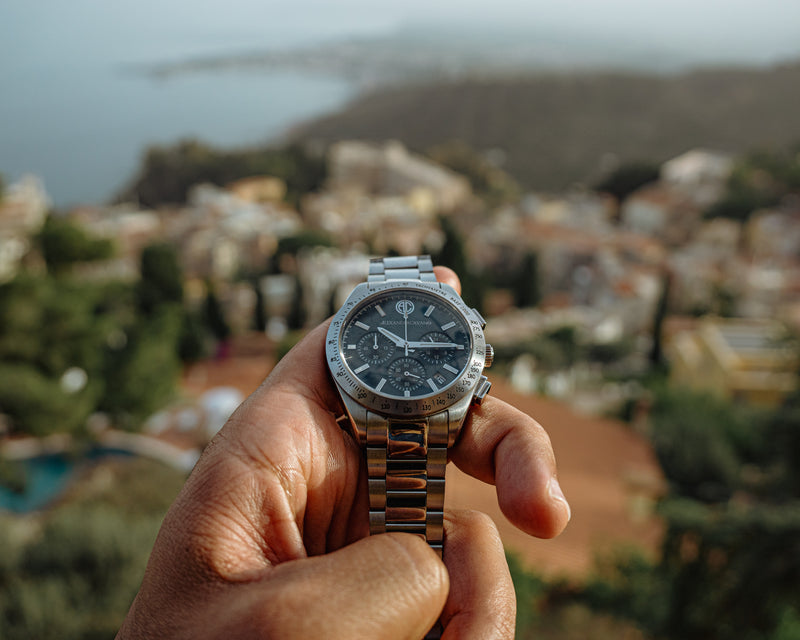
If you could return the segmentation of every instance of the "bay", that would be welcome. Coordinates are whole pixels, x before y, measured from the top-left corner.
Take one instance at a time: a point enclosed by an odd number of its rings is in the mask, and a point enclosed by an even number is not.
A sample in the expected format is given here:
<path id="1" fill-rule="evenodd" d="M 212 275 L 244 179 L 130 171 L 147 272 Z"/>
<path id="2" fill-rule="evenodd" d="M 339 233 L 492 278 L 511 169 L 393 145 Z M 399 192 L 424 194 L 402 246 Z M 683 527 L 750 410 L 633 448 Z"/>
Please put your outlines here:
<path id="1" fill-rule="evenodd" d="M 96 0 L 4 0 L 0 18 L 0 173 L 8 184 L 28 172 L 40 176 L 56 208 L 107 201 L 133 177 L 145 149 L 152 144 L 168 145 L 192 137 L 225 149 L 273 142 L 298 122 L 341 108 L 357 90 L 344 78 L 291 71 L 237 71 L 188 73 L 160 80 L 133 70 L 161 62 L 258 50 L 300 47 L 382 29 L 385 23 L 369 16 L 357 21 L 336 13 L 336 7 L 324 7 L 314 15 L 253 0 L 238 0 L 200 5 L 189 1 L 129 0 L 107 3 Z"/>

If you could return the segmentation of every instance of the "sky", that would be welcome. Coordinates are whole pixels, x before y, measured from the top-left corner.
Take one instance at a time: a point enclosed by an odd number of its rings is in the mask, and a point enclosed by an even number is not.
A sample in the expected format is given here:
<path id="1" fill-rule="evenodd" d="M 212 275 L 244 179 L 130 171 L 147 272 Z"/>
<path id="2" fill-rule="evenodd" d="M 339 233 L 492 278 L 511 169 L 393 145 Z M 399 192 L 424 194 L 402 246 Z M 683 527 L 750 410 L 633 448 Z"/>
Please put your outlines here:
<path id="1" fill-rule="evenodd" d="M 63 24 L 75 25 L 75 16 L 81 17 L 82 30 L 73 34 L 74 47 L 108 47 L 137 61 L 148 61 L 148 39 L 170 40 L 176 53 L 197 54 L 198 34 L 210 52 L 258 46 L 286 46 L 346 36 L 387 31 L 406 23 L 473 24 L 511 25 L 540 33 L 549 31 L 651 44 L 660 48 L 695 53 L 699 56 L 763 62 L 800 56 L 800 3 L 796 0 L 531 0 L 407 0 L 400 2 L 375 2 L 371 0 L 124 0 L 3 0 L 0 12 L 0 57 L 22 51 L 48 53 L 63 40 Z"/>

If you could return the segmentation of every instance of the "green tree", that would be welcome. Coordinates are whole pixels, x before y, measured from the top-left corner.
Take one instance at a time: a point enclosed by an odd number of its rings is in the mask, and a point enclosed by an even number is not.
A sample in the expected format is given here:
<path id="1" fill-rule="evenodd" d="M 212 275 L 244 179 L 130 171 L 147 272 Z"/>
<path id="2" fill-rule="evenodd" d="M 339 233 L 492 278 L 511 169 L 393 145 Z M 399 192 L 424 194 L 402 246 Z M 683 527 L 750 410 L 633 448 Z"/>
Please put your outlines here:
<path id="1" fill-rule="evenodd" d="M 141 276 L 138 286 L 138 303 L 140 311 L 146 314 L 151 314 L 165 304 L 181 304 L 183 299 L 183 277 L 176 250 L 173 246 L 165 243 L 160 243 L 147 246 L 143 249 L 140 259 L 140 270 Z"/>
<path id="2" fill-rule="evenodd" d="M 642 187 L 658 180 L 660 175 L 660 166 L 647 162 L 632 162 L 623 165 L 618 168 L 610 175 L 595 186 L 595 190 L 613 195 L 620 204 L 631 194 Z"/>
<path id="3" fill-rule="evenodd" d="M 541 300 L 541 291 L 538 254 L 534 251 L 527 251 L 524 256 L 521 264 L 512 281 L 512 290 L 516 306 L 520 308 L 533 307 L 537 306 Z"/>
<path id="4" fill-rule="evenodd" d="M 56 274 L 61 273 L 76 263 L 107 259 L 113 255 L 113 244 L 108 240 L 94 237 L 78 225 L 67 220 L 50 215 L 46 219 L 43 227 L 38 236 L 38 242 L 44 259 L 50 272 Z"/>
<path id="5" fill-rule="evenodd" d="M 461 296 L 469 306 L 482 310 L 486 284 L 485 277 L 469 268 L 464 241 L 462 235 L 450 217 L 440 216 L 439 222 L 445 237 L 444 242 L 439 252 L 432 256 L 434 264 L 446 266 L 454 270 L 460 277 L 462 289 Z"/>
<path id="6" fill-rule="evenodd" d="M 709 396 L 672 390 L 658 395 L 653 408 L 653 441 L 671 490 L 657 509 L 666 527 L 657 561 L 639 561 L 634 572 L 629 561 L 618 561 L 585 591 L 585 596 L 599 607 L 633 619 L 655 636 L 673 640 L 721 640 L 734 637 L 746 640 L 776 640 L 798 632 L 796 603 L 800 601 L 800 489 L 796 469 L 800 438 L 800 412 L 796 398 L 769 416 L 748 413 Z"/>
<path id="7" fill-rule="evenodd" d="M 516 202 L 521 194 L 521 189 L 518 183 L 508 174 L 487 160 L 486 156 L 477 152 L 461 140 L 454 140 L 436 146 L 429 150 L 427 155 L 436 162 L 466 177 L 469 181 L 475 193 L 491 205 L 497 205 L 507 202 Z"/>
<path id="8" fill-rule="evenodd" d="M 286 320 L 288 328 L 294 331 L 304 329 L 307 319 L 307 315 L 305 305 L 305 298 L 302 283 L 299 276 L 295 276 L 295 283 L 294 290 L 290 307 Z"/>
<path id="9" fill-rule="evenodd" d="M 152 147 L 147 150 L 138 174 L 130 186 L 121 193 L 119 199 L 137 200 L 145 206 L 154 207 L 168 203 L 176 204 L 185 203 L 191 186 L 207 182 L 221 187 L 241 178 L 262 175 L 270 175 L 283 179 L 287 186 L 286 200 L 297 205 L 301 196 L 320 188 L 327 176 L 327 170 L 324 156 L 309 151 L 306 147 L 297 144 L 278 148 L 271 147 L 229 151 L 219 150 L 195 140 L 184 140 L 171 147 Z"/>
<path id="10" fill-rule="evenodd" d="M 143 420 L 162 407 L 174 396 L 181 365 L 178 355 L 178 341 L 180 336 L 182 315 L 180 310 L 167 307 L 150 316 L 142 319 L 128 331 L 125 346 L 108 360 L 105 376 L 107 383 L 106 390 L 99 408 L 115 417 L 118 426 L 135 430 Z"/>
<path id="11" fill-rule="evenodd" d="M 266 330 L 268 319 L 264 296 L 260 284 L 258 280 L 254 280 L 252 284 L 255 295 L 255 306 L 254 311 L 253 326 L 256 331 L 263 332 Z"/>
<path id="12" fill-rule="evenodd" d="M 651 367 L 659 369 L 664 367 L 663 340 L 663 325 L 667 315 L 671 285 L 671 274 L 666 273 L 662 279 L 662 284 L 661 293 L 655 311 L 653 319 L 652 342 L 649 358 Z"/>
<path id="13" fill-rule="evenodd" d="M 223 341 L 230 337 L 231 331 L 230 327 L 225 318 L 224 311 L 220 302 L 212 285 L 209 282 L 204 308 L 204 315 L 206 324 L 213 335 L 218 341 Z"/>

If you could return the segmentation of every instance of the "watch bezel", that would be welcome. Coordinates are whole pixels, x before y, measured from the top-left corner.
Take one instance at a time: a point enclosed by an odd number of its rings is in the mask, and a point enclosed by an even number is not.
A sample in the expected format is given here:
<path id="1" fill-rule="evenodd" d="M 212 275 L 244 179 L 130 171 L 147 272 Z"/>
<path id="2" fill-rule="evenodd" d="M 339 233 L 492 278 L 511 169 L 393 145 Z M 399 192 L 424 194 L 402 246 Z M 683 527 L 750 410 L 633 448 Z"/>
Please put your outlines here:
<path id="1" fill-rule="evenodd" d="M 359 404 L 377 413 L 390 416 L 405 418 L 430 415 L 446 409 L 472 394 L 480 381 L 485 362 L 486 343 L 481 320 L 464 302 L 452 287 L 444 283 L 407 280 L 400 280 L 380 283 L 363 283 L 357 286 L 331 320 L 326 339 L 326 359 L 334 381 L 341 391 L 349 396 Z M 405 290 L 428 293 L 445 301 L 462 314 L 470 333 L 471 353 L 463 370 L 450 384 L 439 391 L 421 396 L 402 398 L 381 393 L 367 387 L 346 364 L 342 347 L 342 332 L 350 316 L 362 307 L 370 298 L 380 295 L 387 291 Z"/>

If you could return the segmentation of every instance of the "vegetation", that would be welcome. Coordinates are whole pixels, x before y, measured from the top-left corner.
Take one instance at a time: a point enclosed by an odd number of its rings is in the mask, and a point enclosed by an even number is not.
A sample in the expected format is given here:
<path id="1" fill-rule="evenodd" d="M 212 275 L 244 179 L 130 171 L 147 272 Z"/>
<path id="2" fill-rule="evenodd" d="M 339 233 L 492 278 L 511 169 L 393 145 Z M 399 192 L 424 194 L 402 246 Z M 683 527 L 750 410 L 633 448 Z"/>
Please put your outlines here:
<path id="1" fill-rule="evenodd" d="M 198 338 L 187 325 L 188 316 L 182 306 L 182 278 L 173 249 L 158 246 L 145 249 L 142 255 L 142 278 L 134 284 L 80 281 L 70 274 L 68 265 L 77 264 L 78 256 L 96 258 L 106 253 L 58 251 L 59 258 L 48 262 L 55 270 L 50 274 L 32 274 L 24 271 L 14 279 L 0 286 L 0 408 L 11 420 L 13 432 L 42 436 L 57 432 L 84 436 L 87 416 L 99 410 L 108 413 L 119 427 L 134 428 L 171 398 L 180 372 L 180 358 Z M 63 234 L 70 241 L 77 238 L 76 246 L 92 247 L 99 246 L 93 239 L 70 232 Z M 82 372 L 86 383 L 74 389 L 64 376 L 71 371 Z M 60 233 L 66 228 L 57 224 L 54 228 Z"/>
<path id="2" fill-rule="evenodd" d="M 277 149 L 270 147 L 233 151 L 218 150 L 196 140 L 187 140 L 170 147 L 152 147 L 146 152 L 139 174 L 128 187 L 119 195 L 119 199 L 139 201 L 143 206 L 154 207 L 159 205 L 185 203 L 191 187 L 203 183 L 223 186 L 242 178 L 261 175 L 269 175 L 283 179 L 287 186 L 286 200 L 296 205 L 302 195 L 319 189 L 326 177 L 326 166 L 323 158 L 310 153 L 299 144 Z"/>
<path id="3" fill-rule="evenodd" d="M 485 293 L 486 281 L 482 274 L 478 273 L 468 264 L 463 236 L 451 218 L 446 216 L 440 216 L 439 223 L 445 237 L 444 243 L 438 253 L 432 255 L 433 263 L 449 267 L 459 275 L 462 287 L 461 296 L 468 305 L 481 311 L 483 307 L 483 300 Z"/>
<path id="4" fill-rule="evenodd" d="M 533 251 L 529 251 L 524 255 L 521 266 L 512 277 L 511 286 L 515 304 L 519 308 L 534 307 L 538 305 L 542 298 L 539 269 L 539 261 L 538 254 Z"/>
<path id="5" fill-rule="evenodd" d="M 468 179 L 475 194 L 482 198 L 490 205 L 496 205 L 508 202 L 517 202 L 521 194 L 521 189 L 515 180 L 498 166 L 490 161 L 487 154 L 479 154 L 461 140 L 452 140 L 429 149 L 427 154 L 433 161 L 462 175 Z"/>
<path id="6" fill-rule="evenodd" d="M 738 163 L 729 179 L 726 192 L 722 199 L 710 207 L 706 213 L 707 218 L 724 217 L 743 222 L 747 221 L 753 213 L 760 209 L 775 206 L 792 193 L 796 197 L 800 196 L 800 146 L 796 145 L 788 148 L 778 147 L 782 150 L 759 151 L 748 154 Z"/>
<path id="7" fill-rule="evenodd" d="M 595 186 L 595 190 L 603 193 L 607 193 L 615 197 L 620 204 L 631 194 L 643 186 L 658 180 L 660 175 L 660 168 L 658 164 L 643 162 L 631 162 L 621 166 Z"/>
<path id="8" fill-rule="evenodd" d="M 800 399 L 796 398 L 771 415 L 749 414 L 708 396 L 672 390 L 659 393 L 653 407 L 653 443 L 671 489 L 658 508 L 666 526 L 660 557 L 655 563 L 630 554 L 601 568 L 598 578 L 583 591 L 582 599 L 599 609 L 630 619 L 655 637 L 678 640 L 738 638 L 757 640 L 800 637 L 797 604 L 800 600 L 800 586 L 795 578 L 800 570 L 800 484 L 796 468 L 800 441 Z"/>
<path id="9" fill-rule="evenodd" d="M 111 257 L 114 251 L 113 244 L 108 240 L 91 237 L 79 226 L 69 221 L 51 215 L 47 217 L 38 238 L 42 255 L 49 271 L 56 274 L 61 273 L 77 263 L 106 259 Z"/>
<path id="10" fill-rule="evenodd" d="M 147 460 L 131 459 L 104 463 L 92 470 L 74 490 L 70 501 L 41 515 L 34 520 L 5 516 L 0 517 L 0 544 L 4 550 L 0 557 L 0 637 L 11 640 L 35 638 L 45 640 L 107 640 L 114 637 L 138 589 L 152 545 L 164 514 L 184 481 L 183 474 Z"/>
<path id="11" fill-rule="evenodd" d="M 502 149 L 508 154 L 504 169 L 527 189 L 558 190 L 576 182 L 594 184 L 599 160 L 611 152 L 623 165 L 644 158 L 659 163 L 692 148 L 704 147 L 742 153 L 759 145 L 784 145 L 786 140 L 800 139 L 800 122 L 796 116 L 796 106 L 800 101 L 800 63 L 767 69 L 706 70 L 666 76 L 649 76 L 626 73 L 521 76 L 453 81 L 382 89 L 357 100 L 340 113 L 319 119 L 298 130 L 295 139 L 331 141 L 352 138 L 371 140 L 396 139 L 421 152 L 457 139 L 475 150 Z"/>

